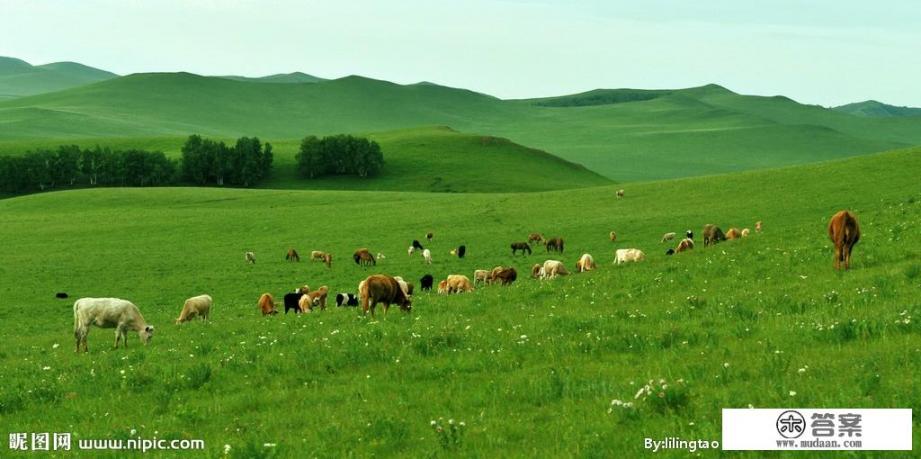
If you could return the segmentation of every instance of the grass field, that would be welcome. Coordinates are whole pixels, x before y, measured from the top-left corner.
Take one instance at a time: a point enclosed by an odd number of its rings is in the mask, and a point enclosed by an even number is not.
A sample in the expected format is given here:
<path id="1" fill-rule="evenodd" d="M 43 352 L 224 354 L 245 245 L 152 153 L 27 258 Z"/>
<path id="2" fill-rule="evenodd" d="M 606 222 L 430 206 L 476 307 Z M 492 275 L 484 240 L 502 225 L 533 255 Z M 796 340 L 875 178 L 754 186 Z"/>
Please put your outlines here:
<path id="1" fill-rule="evenodd" d="M 627 185 L 624 199 L 614 199 L 614 187 L 518 194 L 472 194 L 170 188 L 158 189 L 99 189 L 40 194 L 0 201 L 0 239 L 9 242 L 0 253 L 0 321 L 8 326 L 0 338 L 0 422 L 11 432 L 73 432 L 76 438 L 202 438 L 208 444 L 201 457 L 243 457 L 378 456 L 449 457 L 619 457 L 643 455 L 643 438 L 720 439 L 720 407 L 921 407 L 921 301 L 921 251 L 914 236 L 921 222 L 921 150 L 914 149 L 799 167 Z M 459 297 L 417 293 L 411 315 L 395 310 L 374 320 L 344 308 L 300 316 L 260 317 L 254 302 L 263 291 L 280 295 L 302 283 L 350 292 L 367 274 L 382 272 L 415 280 L 428 271 L 440 278 L 500 264 L 516 266 L 521 276 L 511 288 L 487 287 Z M 58 290 L 78 296 L 120 296 L 134 301 L 158 331 L 146 349 L 131 335 L 129 349 L 111 350 L 112 331 L 93 329 L 87 355 L 73 354 L 72 302 L 53 299 Z M 599 270 L 545 282 L 527 279 L 527 268 L 548 256 L 511 257 L 508 245 L 533 231 L 566 238 L 563 260 L 570 268 L 580 253 L 593 253 Z M 750 228 L 756 220 L 764 220 L 765 233 L 667 258 L 661 233 L 700 228 L 707 223 Z M 857 212 L 863 231 L 850 272 L 834 272 L 825 226 L 830 215 L 843 207 Z M 209 292 L 216 299 L 212 322 L 172 325 L 184 298 Z M 286 248 L 330 250 L 336 258 L 330 271 L 318 263 L 285 263 Z M 432 267 L 406 255 L 407 245 L 434 230 Z M 348 258 L 357 246 L 388 255 L 373 269 L 358 268 Z M 628 266 L 611 266 L 613 249 L 643 248 L 649 260 Z M 633 398 L 643 384 L 664 379 L 670 385 L 665 397 Z M 464 422 L 461 436 L 442 438 L 429 423 Z M 447 251 L 462 243 L 469 248 L 465 260 L 451 258 Z M 243 250 L 257 253 L 257 265 L 243 263 Z M 614 399 L 635 402 L 633 410 L 612 406 Z M 701 453 L 707 455 L 762 457 L 758 454 Z M 616 245 L 606 239 L 612 229 L 620 234 Z"/>
<path id="2" fill-rule="evenodd" d="M 364 133 L 444 125 L 468 134 L 504 137 L 517 143 L 549 152 L 619 182 L 685 177 L 816 162 L 921 144 L 921 117 L 868 118 L 797 103 L 787 98 L 744 96 L 715 85 L 666 91 L 602 90 L 562 97 L 522 100 L 503 100 L 466 90 L 428 84 L 402 85 L 355 76 L 307 83 L 271 84 L 177 73 L 131 75 L 81 87 L 0 102 L 0 141 L 44 141 L 50 139 L 81 139 L 155 137 L 185 137 L 193 133 L 221 137 L 258 136 L 264 139 L 299 139 L 309 134 Z M 281 81 L 304 79 L 296 75 Z"/>

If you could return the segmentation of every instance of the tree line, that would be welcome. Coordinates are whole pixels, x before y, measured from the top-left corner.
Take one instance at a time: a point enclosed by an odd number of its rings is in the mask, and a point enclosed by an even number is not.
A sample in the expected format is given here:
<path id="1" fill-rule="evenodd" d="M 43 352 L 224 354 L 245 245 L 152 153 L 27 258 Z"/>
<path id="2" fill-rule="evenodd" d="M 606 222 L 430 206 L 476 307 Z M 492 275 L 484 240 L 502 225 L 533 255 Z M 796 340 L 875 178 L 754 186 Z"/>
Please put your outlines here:
<path id="1" fill-rule="evenodd" d="M 302 140 L 296 159 L 298 164 L 297 169 L 300 176 L 309 179 L 332 175 L 353 175 L 363 178 L 373 177 L 380 173 L 384 162 L 382 151 L 378 143 L 365 138 L 342 134 L 319 138 L 315 136 L 308 136 Z"/>
<path id="2" fill-rule="evenodd" d="M 257 184 L 267 176 L 271 169 L 273 157 L 271 144 L 261 143 L 258 138 L 241 137 L 232 147 L 194 134 L 184 143 L 181 160 L 168 158 L 163 152 L 137 149 L 116 150 L 99 146 L 83 149 L 76 145 L 63 145 L 55 149 L 41 149 L 18 156 L 0 156 L 0 193 L 12 195 L 71 188 L 111 186 L 140 187 L 182 184 L 249 187 Z"/>

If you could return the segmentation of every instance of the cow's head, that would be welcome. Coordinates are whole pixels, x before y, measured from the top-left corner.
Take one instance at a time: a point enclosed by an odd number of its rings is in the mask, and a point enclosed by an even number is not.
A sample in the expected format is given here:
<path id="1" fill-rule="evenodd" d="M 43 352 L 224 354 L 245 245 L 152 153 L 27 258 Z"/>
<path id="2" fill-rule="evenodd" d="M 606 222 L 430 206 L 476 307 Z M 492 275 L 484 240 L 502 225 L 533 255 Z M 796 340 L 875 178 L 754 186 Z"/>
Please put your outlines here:
<path id="1" fill-rule="evenodd" d="M 154 331 L 154 327 L 150 325 L 146 325 L 139 333 L 140 338 L 143 344 L 147 344 L 151 341 Z"/>

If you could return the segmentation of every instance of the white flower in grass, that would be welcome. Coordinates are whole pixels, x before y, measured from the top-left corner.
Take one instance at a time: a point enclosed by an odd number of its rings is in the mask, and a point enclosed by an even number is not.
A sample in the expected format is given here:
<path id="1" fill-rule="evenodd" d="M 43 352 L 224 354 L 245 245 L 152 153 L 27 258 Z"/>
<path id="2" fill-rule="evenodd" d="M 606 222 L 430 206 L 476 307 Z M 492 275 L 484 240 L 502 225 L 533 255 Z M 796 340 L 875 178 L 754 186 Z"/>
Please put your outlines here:
<path id="1" fill-rule="evenodd" d="M 791 396 L 792 397 L 797 395 L 797 393 L 798 392 L 790 390 L 792 391 L 789 391 L 789 396 Z"/>
<path id="2" fill-rule="evenodd" d="M 731 365 L 727 362 L 724 362 L 723 367 L 725 368 L 729 368 L 730 366 Z"/>

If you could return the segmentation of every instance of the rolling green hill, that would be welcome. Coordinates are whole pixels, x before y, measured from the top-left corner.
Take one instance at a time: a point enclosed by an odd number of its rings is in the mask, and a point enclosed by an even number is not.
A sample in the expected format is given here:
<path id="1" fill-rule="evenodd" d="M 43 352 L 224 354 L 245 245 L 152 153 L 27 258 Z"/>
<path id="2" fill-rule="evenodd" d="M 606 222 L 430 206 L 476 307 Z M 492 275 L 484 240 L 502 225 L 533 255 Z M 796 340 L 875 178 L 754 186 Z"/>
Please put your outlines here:
<path id="1" fill-rule="evenodd" d="M 265 188 L 373 190 L 451 192 L 511 192 L 542 191 L 603 185 L 610 184 L 609 180 L 583 167 L 542 151 L 521 146 L 503 138 L 461 133 L 446 127 L 424 127 L 412 129 L 364 134 L 381 144 L 385 157 L 385 164 L 381 174 L 373 179 L 361 179 L 353 177 L 338 177 L 304 180 L 297 176 L 295 156 L 300 146 L 300 139 L 273 141 L 274 165 L 272 175 L 259 186 Z M 133 138 L 57 139 L 0 142 L 0 155 L 13 155 L 43 148 L 53 149 L 60 145 L 76 143 L 85 149 L 100 145 L 118 149 L 136 148 L 162 151 L 173 157 L 179 157 L 182 145 L 186 139 L 182 137 Z M 231 143 L 236 139 L 226 138 L 226 142 Z"/>
<path id="2" fill-rule="evenodd" d="M 260 77 L 247 77 L 231 75 L 227 76 L 221 76 L 221 78 L 229 79 L 237 81 L 264 83 L 314 83 L 327 80 L 322 78 L 300 72 L 292 72 L 294 73 L 277 74 Z"/>
<path id="3" fill-rule="evenodd" d="M 604 90 L 558 98 L 506 101 L 475 92 L 430 84 L 402 85 L 355 76 L 309 84 L 266 84 L 181 73 L 177 74 L 137 74 L 64 91 L 0 102 L 0 140 L 65 138 L 186 136 L 191 133 L 227 137 L 253 134 L 269 140 L 299 138 L 309 134 L 376 132 L 430 125 L 448 126 L 463 132 L 505 137 L 517 143 L 544 150 L 618 181 L 654 179 L 702 175 L 827 160 L 912 145 L 921 144 L 921 118 L 862 118 L 819 107 L 801 105 L 787 98 L 742 96 L 716 85 L 668 91 Z"/>
<path id="4" fill-rule="evenodd" d="M 616 186 L 538 193 L 474 194 L 164 188 L 160 189 L 95 189 L 31 195 L 0 201 L 0 240 L 13 242 L 0 251 L 0 322 L 12 325 L 0 335 L 0 420 L 24 432 L 73 432 L 75 441 L 90 438 L 195 438 L 206 440 L 205 451 L 182 451 L 187 457 L 509 457 L 643 457 L 643 438 L 720 439 L 721 408 L 802 406 L 872 408 L 916 407 L 921 399 L 920 247 L 916 235 L 921 222 L 920 149 L 916 149 L 797 167 L 627 185 L 624 199 L 611 199 Z M 485 286 L 467 294 L 447 296 L 416 291 L 411 315 L 394 309 L 371 320 L 352 309 L 331 307 L 311 314 L 261 317 L 254 304 L 263 291 L 279 297 L 298 285 L 329 286 L 331 292 L 354 292 L 358 282 L 374 272 L 401 275 L 414 283 L 425 272 L 439 278 L 498 265 L 515 266 L 520 276 L 511 287 Z M 121 296 L 136 303 L 157 332 L 147 347 L 131 332 L 127 349 L 112 350 L 112 330 L 91 330 L 88 355 L 74 355 L 72 301 L 80 296 Z M 707 223 L 748 228 L 763 219 L 764 233 L 668 257 L 660 237 L 666 231 L 698 230 Z M 845 207 L 857 213 L 863 233 L 850 272 L 835 272 L 825 226 L 830 215 Z M 528 279 L 530 265 L 555 257 L 570 267 L 583 252 L 594 254 L 598 270 L 547 281 Z M 511 256 L 508 245 L 535 230 L 566 238 L 565 254 Z M 205 292 L 215 298 L 210 321 L 173 325 L 184 298 Z M 335 256 L 331 270 L 319 263 L 283 261 L 287 248 L 327 250 Z M 433 265 L 406 255 L 406 246 L 433 230 Z M 348 257 L 359 246 L 388 255 L 373 268 L 359 268 Z M 648 255 L 643 263 L 611 265 L 614 248 L 639 247 Z M 436 428 L 451 421 L 463 432 L 443 442 Z M 459 244 L 467 244 L 467 258 L 457 259 L 447 253 Z M 244 264 L 242 251 L 254 250 L 259 263 Z M 650 397 L 635 395 L 647 382 L 657 388 Z M 675 449 L 662 457 L 687 457 L 687 451 Z M 69 301 L 53 299 L 58 291 L 71 294 Z M 857 452 L 855 457 L 879 457 L 878 452 Z M 617 244 L 607 240 L 611 229 L 619 233 Z"/>
<path id="5" fill-rule="evenodd" d="M 854 103 L 834 107 L 834 110 L 859 116 L 868 117 L 890 117 L 913 116 L 921 116 L 921 108 L 897 106 L 886 104 L 873 100 Z"/>
<path id="6" fill-rule="evenodd" d="M 0 100 L 57 91 L 115 78 L 115 74 L 73 62 L 60 62 L 34 66 L 22 60 L 6 57 L 0 57 Z"/>

